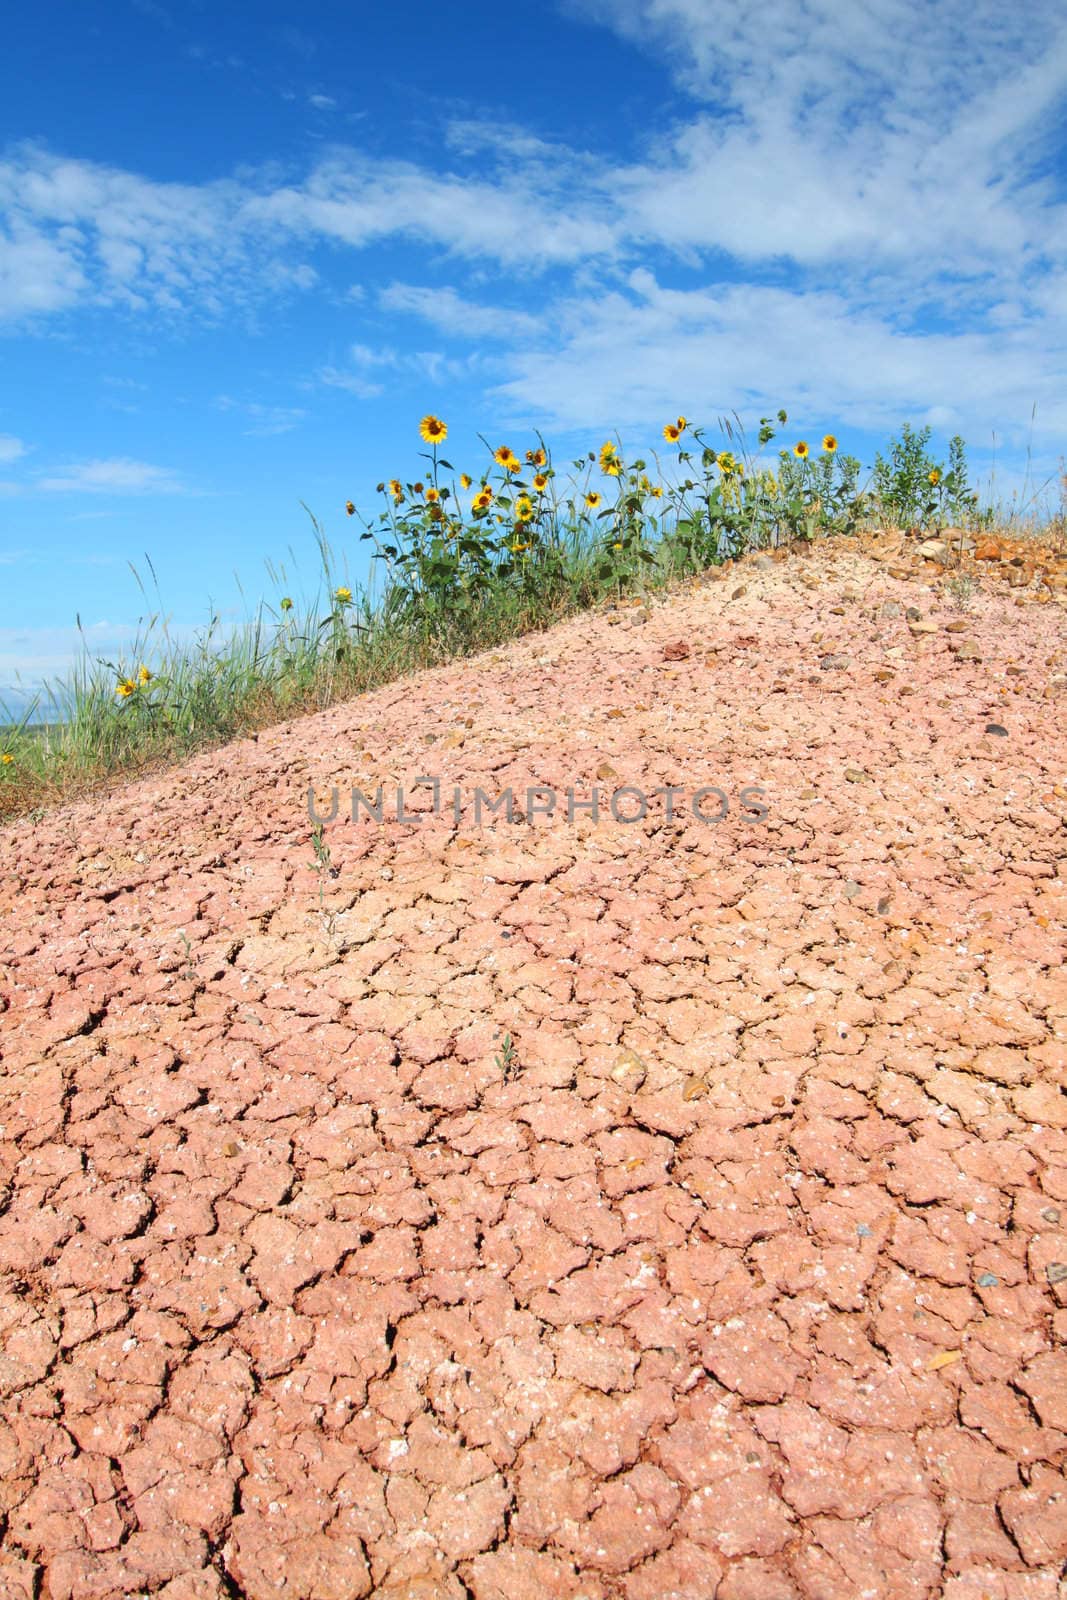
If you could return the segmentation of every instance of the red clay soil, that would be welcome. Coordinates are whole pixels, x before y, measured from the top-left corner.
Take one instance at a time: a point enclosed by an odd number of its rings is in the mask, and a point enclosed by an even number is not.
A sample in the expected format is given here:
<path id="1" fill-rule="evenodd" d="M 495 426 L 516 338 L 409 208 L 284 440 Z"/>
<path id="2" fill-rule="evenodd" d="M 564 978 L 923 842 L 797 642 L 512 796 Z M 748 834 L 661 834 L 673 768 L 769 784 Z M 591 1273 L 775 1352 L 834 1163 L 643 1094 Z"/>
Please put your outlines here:
<path id="1" fill-rule="evenodd" d="M 0 834 L 0 1270 L 0 1592 L 6 1599 L 345 1600 L 370 1594 L 413 1600 L 787 1600 L 1054 1600 L 1067 1554 L 1067 1102 L 1064 1067 L 1067 762 L 1064 588 L 985 577 L 960 611 L 935 568 L 889 542 L 745 564 L 659 604 L 578 619 L 492 655 L 430 673 Z M 602 794 L 602 816 L 472 817 L 476 786 L 492 798 L 536 784 Z M 344 820 L 352 785 L 406 784 L 409 811 L 433 802 L 419 775 L 443 779 L 441 816 Z M 305 794 L 343 791 L 317 873 Z M 607 794 L 676 786 L 633 825 L 611 818 Z M 717 827 L 692 815 L 693 792 L 714 784 L 729 797 Z M 740 808 L 746 785 L 764 789 L 762 820 Z"/>

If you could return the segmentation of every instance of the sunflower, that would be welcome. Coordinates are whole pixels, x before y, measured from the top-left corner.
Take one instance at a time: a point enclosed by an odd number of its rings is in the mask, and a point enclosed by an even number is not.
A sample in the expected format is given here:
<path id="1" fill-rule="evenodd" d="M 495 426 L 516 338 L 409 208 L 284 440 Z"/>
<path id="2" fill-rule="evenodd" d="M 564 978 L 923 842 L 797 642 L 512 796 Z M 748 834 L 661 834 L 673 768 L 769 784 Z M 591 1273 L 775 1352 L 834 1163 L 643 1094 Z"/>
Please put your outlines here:
<path id="1" fill-rule="evenodd" d="M 800 459 L 805 459 L 809 454 L 809 446 L 805 441 L 801 440 L 794 445 L 793 452 L 796 457 Z"/>
<path id="2" fill-rule="evenodd" d="M 676 423 L 670 423 L 665 426 L 663 430 L 663 436 L 669 442 L 674 443 L 678 441 L 681 435 L 682 430 L 678 427 Z"/>
<path id="3" fill-rule="evenodd" d="M 716 463 L 723 474 L 728 474 L 735 470 L 735 464 L 733 456 L 731 452 L 720 452 L 716 459 Z"/>
<path id="4" fill-rule="evenodd" d="M 9 751 L 0 752 L 0 764 L 5 766 L 12 765 L 15 759 L 13 754 Z"/>
<path id="5" fill-rule="evenodd" d="M 520 522 L 530 521 L 534 515 L 534 506 L 528 496 L 524 494 L 517 499 L 514 509 L 516 520 Z"/>
<path id="6" fill-rule="evenodd" d="M 443 442 L 447 437 L 448 429 L 444 421 L 429 413 L 421 421 L 419 430 L 421 438 L 426 442 L 433 444 Z"/>
<path id="7" fill-rule="evenodd" d="M 429 510 L 429 515 L 432 521 L 439 524 L 445 520 L 445 514 L 443 508 L 438 504 L 431 504 Z"/>
<path id="8" fill-rule="evenodd" d="M 932 486 L 937 486 L 941 480 L 941 474 L 939 469 L 933 468 L 928 475 L 928 480 Z"/>
<path id="9" fill-rule="evenodd" d="M 435 504 L 440 501 L 440 491 L 435 487 L 430 487 L 425 492 L 425 498 L 428 503 Z"/>
<path id="10" fill-rule="evenodd" d="M 356 509 L 354 503 L 350 500 L 348 500 L 345 507 L 347 515 L 350 516 L 354 515 Z"/>
<path id="11" fill-rule="evenodd" d="M 506 472 L 513 473 L 520 470 L 520 464 L 517 458 L 509 447 L 501 446 L 494 453 L 494 458 L 498 464 L 504 468 Z"/>
<path id="12" fill-rule="evenodd" d="M 662 486 L 657 485 L 652 487 L 650 491 L 653 498 L 662 498 L 664 492 Z"/>
<path id="13" fill-rule="evenodd" d="M 424 485 L 421 481 L 417 481 L 411 486 L 413 494 L 421 496 L 424 491 Z"/>
<path id="14" fill-rule="evenodd" d="M 529 545 L 523 542 L 516 540 L 511 543 L 509 547 L 513 553 L 520 553 L 526 551 L 529 547 Z"/>
<path id="15" fill-rule="evenodd" d="M 493 497 L 492 491 L 484 487 L 474 499 L 472 503 L 472 510 L 477 511 L 487 510 L 492 505 Z"/>
<path id="16" fill-rule="evenodd" d="M 829 433 L 823 437 L 822 446 L 823 452 L 827 454 L 831 454 L 835 452 L 838 446 L 838 442 L 835 436 Z"/>
<path id="17" fill-rule="evenodd" d="M 121 698 L 126 699 L 130 697 L 136 693 L 137 686 L 135 682 L 128 679 L 119 682 L 116 688 L 116 692 Z"/>
<path id="18" fill-rule="evenodd" d="M 403 487 L 400 481 L 395 478 L 389 481 L 389 490 L 395 502 L 399 503 L 404 497 L 404 492 Z"/>
<path id="19" fill-rule="evenodd" d="M 143 663 L 138 670 L 138 683 L 142 686 L 146 685 L 151 679 L 153 675 Z"/>
<path id="20" fill-rule="evenodd" d="M 352 599 L 352 592 L 347 586 L 341 586 L 336 589 L 334 593 L 334 598 L 342 605 L 348 604 Z"/>
<path id="21" fill-rule="evenodd" d="M 679 416 L 675 424 L 680 433 L 685 431 L 688 426 L 688 420 L 683 416 Z"/>
<path id="22" fill-rule="evenodd" d="M 617 541 L 612 544 L 612 549 L 616 551 L 622 550 L 623 546 L 621 541 Z"/>
<path id="23" fill-rule="evenodd" d="M 595 491 L 590 491 L 584 496 L 584 501 L 587 508 L 594 509 L 601 504 L 601 495 Z"/>
<path id="24" fill-rule="evenodd" d="M 465 490 L 470 488 L 473 480 L 467 473 L 462 473 L 460 479 L 461 487 Z"/>
<path id="25" fill-rule="evenodd" d="M 530 450 L 526 450 L 525 457 L 527 463 L 539 468 L 543 467 L 546 463 L 547 458 L 545 452 L 541 447 L 534 451 Z"/>
<path id="26" fill-rule="evenodd" d="M 548 476 L 544 473 L 540 472 L 535 474 L 532 481 L 534 487 L 538 493 L 543 493 L 547 488 L 549 481 Z"/>

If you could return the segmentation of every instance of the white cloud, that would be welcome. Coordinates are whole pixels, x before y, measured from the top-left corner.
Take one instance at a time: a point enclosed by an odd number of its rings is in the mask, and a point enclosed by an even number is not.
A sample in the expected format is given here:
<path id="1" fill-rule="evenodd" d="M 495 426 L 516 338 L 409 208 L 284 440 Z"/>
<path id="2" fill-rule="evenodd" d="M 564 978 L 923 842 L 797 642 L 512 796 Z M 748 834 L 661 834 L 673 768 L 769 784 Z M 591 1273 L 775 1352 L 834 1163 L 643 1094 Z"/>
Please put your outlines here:
<path id="1" fill-rule="evenodd" d="M 337 105 L 337 101 L 330 96 L 319 93 L 313 93 L 308 96 L 308 103 L 317 110 L 328 111 L 336 109 Z"/>
<path id="2" fill-rule="evenodd" d="M 85 462 L 60 469 L 57 474 L 40 479 L 36 487 L 49 492 L 130 494 L 149 493 L 182 493 L 184 487 L 171 469 L 125 458 Z"/>
<path id="3" fill-rule="evenodd" d="M 428 381 L 435 385 L 462 381 L 486 370 L 487 364 L 478 351 L 469 351 L 461 357 L 451 356 L 444 352 L 419 350 L 402 352 L 392 347 L 373 348 L 357 342 L 349 349 L 350 369 L 327 365 L 319 369 L 317 377 L 321 383 L 346 390 L 361 399 L 374 399 L 384 392 L 384 384 L 371 374 L 389 374 L 394 382 L 405 380 Z"/>
<path id="4" fill-rule="evenodd" d="M 433 289 L 394 282 L 379 293 L 379 303 L 384 310 L 417 317 L 454 336 L 483 337 L 512 341 L 537 335 L 543 325 L 531 314 L 502 307 L 477 304 L 463 298 L 452 288 Z"/>
<path id="5" fill-rule="evenodd" d="M 374 400 L 387 382 L 423 376 L 434 382 L 502 376 L 498 397 L 518 410 L 564 421 L 652 419 L 664 410 L 788 405 L 881 426 L 922 410 L 948 426 L 1021 424 L 1037 402 L 1036 435 L 1050 441 L 1065 429 L 1060 379 L 1067 357 L 1067 213 L 1054 144 L 1067 94 L 1067 23 L 1058 0 L 1011 7 L 995 0 L 929 0 L 918 14 L 911 0 L 733 0 L 568 0 L 572 9 L 667 57 L 681 88 L 639 156 L 613 166 L 524 129 L 469 119 L 450 123 L 436 164 L 377 159 L 337 143 L 302 176 L 265 169 L 202 185 L 164 183 L 24 145 L 0 162 L 0 205 L 9 215 L 0 243 L 0 318 L 62 310 L 82 301 L 215 316 L 232 303 L 321 284 L 305 257 L 325 243 L 348 273 L 352 254 L 382 243 L 432 251 L 434 287 L 394 281 L 379 292 L 378 310 L 428 323 L 445 348 L 413 353 L 361 345 L 319 370 L 319 381 Z M 505 276 L 506 291 L 468 290 L 473 274 Z M 464 289 L 441 284 L 449 259 L 463 264 Z M 293 31 L 285 42 L 299 53 L 307 39 Z M 528 279 L 545 275 L 535 301 Z"/>
<path id="6" fill-rule="evenodd" d="M 0 223 L 0 320 L 60 311 L 75 305 L 88 291 L 89 283 L 75 255 L 72 240 L 53 240 L 25 219 L 13 215 L 5 224 Z M 0 204 L 3 197 L 0 185 Z"/>
<path id="7" fill-rule="evenodd" d="M 575 6 L 647 47 L 657 43 L 668 53 L 686 90 L 715 108 L 675 124 L 645 159 L 613 175 L 629 231 L 646 241 L 727 252 L 747 261 L 887 265 L 920 282 L 946 264 L 963 278 L 1001 270 L 1020 277 L 1030 256 L 1064 240 L 1065 214 L 1041 176 L 1041 161 L 1056 155 L 1053 113 L 1067 92 L 1067 26 L 1058 0 L 1034 0 L 1025 9 L 969 0 L 928 0 L 919 19 L 909 0 L 870 0 L 862 7 L 836 0 L 739 0 L 728 9 L 704 0 L 582 0 Z"/>
<path id="8" fill-rule="evenodd" d="M 410 238 L 438 245 L 461 257 L 485 257 L 512 268 L 526 270 L 557 262 L 570 263 L 614 249 L 616 238 L 607 197 L 585 196 L 583 206 L 555 204 L 564 198 L 565 171 L 557 171 L 548 194 L 536 181 L 535 173 L 513 170 L 488 178 L 424 171 L 408 162 L 371 160 L 340 146 L 318 164 L 303 183 L 247 197 L 237 217 L 238 226 L 304 237 L 313 236 L 358 249 L 386 238 Z"/>
<path id="9" fill-rule="evenodd" d="M 252 425 L 244 431 L 247 437 L 274 437 L 290 432 L 299 427 L 307 414 L 303 408 L 290 408 L 258 405 L 253 403 L 248 406 L 248 412 Z"/>
<path id="10" fill-rule="evenodd" d="M 707 417 L 738 408 L 750 416 L 785 406 L 804 424 L 849 422 L 857 428 L 883 430 L 924 409 L 939 428 L 976 436 L 993 416 L 1020 438 L 1037 403 L 1036 433 L 1058 439 L 1067 431 L 1067 401 L 1058 378 L 1067 365 L 1067 336 L 1047 347 L 1048 331 L 991 329 L 922 334 L 900 329 L 885 313 L 854 307 L 843 293 L 731 284 L 705 290 L 682 291 L 665 288 L 644 268 L 632 274 L 628 287 L 574 298 L 552 308 L 557 335 L 540 348 L 514 350 L 510 358 L 511 376 L 495 392 L 517 412 L 555 426 L 578 427 L 617 421 L 635 426 L 682 412 Z"/>
<path id="11" fill-rule="evenodd" d="M 10 435 L 0 435 L 0 463 L 7 463 L 17 460 L 26 453 L 26 448 L 22 440 Z"/>
<path id="12" fill-rule="evenodd" d="M 133 172 L 52 154 L 36 145 L 23 145 L 0 162 L 0 212 L 7 213 L 7 233 L 0 232 L 0 318 L 17 319 L 88 303 L 216 316 L 231 302 L 252 304 L 267 291 L 314 287 L 315 269 L 289 255 L 319 240 L 358 250 L 388 238 L 411 238 L 467 258 L 482 257 L 526 272 L 554 262 L 574 263 L 615 248 L 616 233 L 606 198 L 587 195 L 580 206 L 563 204 L 566 171 L 556 172 L 553 193 L 545 193 L 539 169 L 484 178 L 423 171 L 410 163 L 373 160 L 338 146 L 297 185 L 273 185 L 269 173 L 196 185 L 152 181 Z"/>
<path id="13" fill-rule="evenodd" d="M 258 402 L 241 402 L 223 394 L 216 399 L 215 404 L 218 409 L 224 411 L 242 411 L 251 422 L 251 426 L 243 430 L 246 437 L 270 437 L 284 434 L 297 428 L 307 415 L 306 409 L 269 405 Z"/>
<path id="14" fill-rule="evenodd" d="M 328 365 L 321 368 L 317 375 L 320 382 L 330 387 L 342 389 L 363 400 L 370 400 L 378 397 L 384 393 L 384 385 L 365 378 L 359 372 L 347 372 L 334 366 Z"/>

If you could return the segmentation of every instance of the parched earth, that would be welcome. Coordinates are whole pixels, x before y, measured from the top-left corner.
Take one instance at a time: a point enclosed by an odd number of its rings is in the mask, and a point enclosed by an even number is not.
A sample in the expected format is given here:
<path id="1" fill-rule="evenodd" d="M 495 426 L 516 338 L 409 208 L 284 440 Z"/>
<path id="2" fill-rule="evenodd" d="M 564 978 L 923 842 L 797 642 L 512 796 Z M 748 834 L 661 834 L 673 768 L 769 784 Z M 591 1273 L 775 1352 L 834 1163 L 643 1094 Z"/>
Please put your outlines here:
<path id="1" fill-rule="evenodd" d="M 0 834 L 0 1532 L 0 1595 L 48 1600 L 273 1600 L 459 1600 L 1055 1600 L 1067 1557 L 1067 1050 L 1067 636 L 1063 581 L 983 576 L 961 610 L 938 569 L 900 537 L 742 563 L 659 603 L 586 616 L 491 655 L 438 670 Z M 384 782 L 383 819 L 346 820 L 353 784 L 368 794 Z M 307 789 L 341 808 L 314 850 Z M 699 821 L 691 797 L 712 785 L 726 792 L 725 820 Z M 478 787 L 493 801 L 511 788 L 517 812 L 473 815 Z M 533 814 L 530 785 L 558 792 L 555 815 Z"/>

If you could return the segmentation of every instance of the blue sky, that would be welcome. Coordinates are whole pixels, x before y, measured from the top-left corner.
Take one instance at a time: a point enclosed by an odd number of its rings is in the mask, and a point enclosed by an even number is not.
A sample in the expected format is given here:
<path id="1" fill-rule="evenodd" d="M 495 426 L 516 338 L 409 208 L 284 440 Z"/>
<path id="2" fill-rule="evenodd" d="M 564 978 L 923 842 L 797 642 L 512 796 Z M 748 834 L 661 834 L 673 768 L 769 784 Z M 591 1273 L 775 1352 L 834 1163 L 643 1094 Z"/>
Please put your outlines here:
<path id="1" fill-rule="evenodd" d="M 274 592 L 265 563 L 286 564 L 291 590 L 313 588 L 317 567 L 304 501 L 361 580 L 367 561 L 342 510 L 348 496 L 370 510 L 378 479 L 418 473 L 418 418 L 431 409 L 450 423 L 449 459 L 478 471 L 481 432 L 521 450 L 540 426 L 564 457 L 619 430 L 626 446 L 647 446 L 677 412 L 708 421 L 736 409 L 748 423 L 784 404 L 797 437 L 831 430 L 864 461 L 904 419 L 966 437 L 978 475 L 1005 496 L 1054 477 L 1067 433 L 1067 18 L 1057 0 L 1010 7 L 981 0 L 730 0 L 543 0 L 539 6 L 221 3 L 217 0 L 46 0 L 6 18 L 0 85 L 0 693 L 62 669 L 76 647 L 75 614 L 102 650 L 118 650 L 146 606 L 127 564 L 150 557 L 175 629 L 196 627 L 214 605 L 233 618 Z"/>

